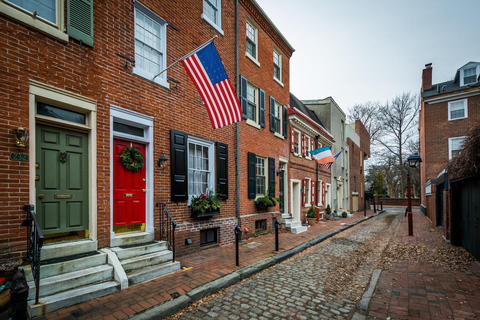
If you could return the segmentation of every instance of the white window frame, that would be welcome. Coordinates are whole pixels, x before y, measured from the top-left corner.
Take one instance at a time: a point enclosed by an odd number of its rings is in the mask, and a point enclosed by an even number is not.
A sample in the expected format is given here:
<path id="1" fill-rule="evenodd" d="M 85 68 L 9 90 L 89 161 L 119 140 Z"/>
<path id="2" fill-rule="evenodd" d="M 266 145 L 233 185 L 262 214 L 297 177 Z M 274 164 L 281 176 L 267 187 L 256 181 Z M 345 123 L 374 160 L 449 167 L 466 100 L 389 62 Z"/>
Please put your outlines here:
<path id="1" fill-rule="evenodd" d="M 218 4 L 216 8 L 217 10 L 217 15 L 218 13 L 217 19 L 218 23 L 216 23 L 209 18 L 203 11 L 201 17 L 203 19 L 218 31 L 222 36 L 224 35 L 224 31 L 222 29 L 222 9 L 221 11 L 222 4 L 222 0 L 217 0 Z M 203 5 L 202 9 L 205 5 L 205 2 L 208 6 L 210 2 L 209 0 L 203 0 L 202 5 Z"/>
<path id="2" fill-rule="evenodd" d="M 452 150 L 452 145 L 454 140 L 463 139 L 462 144 L 462 146 L 466 138 L 466 136 L 461 136 L 459 137 L 454 137 L 448 138 L 448 145 L 449 159 L 450 161 L 453 157 L 452 152 L 455 150 Z"/>
<path id="3" fill-rule="evenodd" d="M 301 147 L 302 149 L 301 136 L 301 132 L 298 130 L 294 128 L 294 149 L 295 151 L 295 138 L 297 135 L 298 133 L 298 151 L 296 152 L 294 151 L 294 155 L 298 157 L 302 157 L 302 152 Z"/>
<path id="4" fill-rule="evenodd" d="M 265 189 L 264 193 L 260 194 L 259 192 L 258 194 L 256 189 L 255 191 L 256 195 L 256 199 L 260 197 L 262 197 L 268 194 L 267 192 L 268 190 L 268 158 L 262 156 L 256 155 L 256 162 L 257 164 L 257 159 L 262 159 L 264 164 L 264 168 L 265 176 L 264 174 L 265 180 L 265 186 L 264 184 Z M 255 182 L 256 180 L 258 175 L 257 174 L 257 165 L 255 168 Z"/>
<path id="5" fill-rule="evenodd" d="M 321 206 L 323 205 L 322 200 L 322 180 L 317 180 L 317 206 Z"/>
<path id="6" fill-rule="evenodd" d="M 210 174 L 208 182 L 208 191 L 212 190 L 215 194 L 215 171 L 214 142 L 199 138 L 192 136 L 188 136 L 187 141 L 187 170 L 189 171 L 190 148 L 189 147 L 190 143 L 201 145 L 208 148 L 209 166 L 208 170 Z M 191 200 L 192 196 L 198 196 L 201 194 L 192 194 L 188 193 L 188 205 L 191 206 Z M 189 190 L 190 179 L 187 182 L 187 187 Z"/>
<path id="7" fill-rule="evenodd" d="M 479 71 L 479 66 L 474 66 L 470 65 L 470 66 L 465 68 L 461 70 L 461 86 L 464 86 L 477 83 L 478 79 Z M 475 74 L 474 81 L 472 82 L 465 83 L 465 71 L 471 69 L 475 69 Z"/>
<path id="8" fill-rule="evenodd" d="M 38 16 L 34 18 L 32 13 L 6 0 L 0 0 L 0 12 L 9 17 L 41 32 L 59 40 L 68 44 L 69 36 L 64 32 L 65 22 L 64 12 L 65 12 L 64 0 L 55 0 L 56 16 L 56 23 L 51 22 Z"/>
<path id="9" fill-rule="evenodd" d="M 249 82 L 247 82 L 247 110 L 247 116 L 246 123 L 258 129 L 260 129 L 259 120 L 260 115 L 259 111 L 260 107 L 259 102 L 260 95 L 259 94 L 259 88 Z M 256 106 L 255 115 L 255 120 L 248 118 L 248 110 L 249 106 L 251 103 L 248 99 L 248 93 L 249 87 L 254 89 L 255 91 L 255 108 Z"/>
<path id="10" fill-rule="evenodd" d="M 274 107 L 275 109 L 273 113 L 274 115 L 275 120 L 278 120 L 279 126 L 279 131 L 274 131 L 275 136 L 280 137 L 283 139 L 283 109 L 281 104 L 276 101 L 274 103 Z M 278 111 L 278 118 L 276 115 L 276 111 Z"/>
<path id="11" fill-rule="evenodd" d="M 460 100 L 452 101 L 448 102 L 448 120 L 451 121 L 461 119 L 468 118 L 468 99 L 464 99 Z M 460 103 L 458 102 L 463 102 L 464 106 L 464 116 L 462 117 L 452 118 L 451 115 L 451 108 L 453 103 Z"/>
<path id="12" fill-rule="evenodd" d="M 149 9 L 137 1 L 135 1 L 134 12 L 134 28 L 136 25 L 137 21 L 137 11 L 142 13 L 148 18 L 159 24 L 161 27 L 160 33 L 161 41 L 160 47 L 161 45 L 162 50 L 160 51 L 162 55 L 162 69 L 166 69 L 167 57 L 167 39 L 166 41 L 167 32 L 166 31 L 168 23 L 160 17 Z M 134 74 L 142 77 L 168 88 L 170 87 L 167 81 L 167 73 L 166 71 L 161 74 L 154 79 L 153 78 L 157 75 L 136 66 L 132 70 Z M 134 46 L 136 46 L 137 37 L 136 39 L 136 35 L 134 39 L 135 43 Z M 153 49 L 157 51 L 157 49 Z"/>
<path id="13" fill-rule="evenodd" d="M 306 177 L 304 181 L 308 181 L 305 184 L 305 189 L 309 188 L 308 189 L 308 193 L 305 194 L 306 199 L 306 203 L 305 203 L 304 207 L 311 207 L 311 178 Z M 304 190 L 304 194 L 305 192 L 307 190 Z"/>
<path id="14" fill-rule="evenodd" d="M 431 180 L 430 180 L 428 181 L 427 182 L 425 188 L 425 195 L 427 196 L 431 196 Z"/>
<path id="15" fill-rule="evenodd" d="M 246 21 L 245 28 L 246 28 L 246 24 L 248 24 L 254 29 L 255 53 L 256 57 L 252 56 L 251 54 L 247 52 L 247 37 L 245 32 L 245 39 L 246 48 L 245 53 L 246 57 L 250 59 L 253 62 L 259 67 L 260 67 L 260 64 L 258 60 L 258 27 L 253 23 L 251 19 L 247 18 Z M 247 29 L 244 31 L 247 32 Z"/>
<path id="16" fill-rule="evenodd" d="M 282 81 L 282 74 L 283 70 L 282 65 L 282 55 L 279 50 L 278 50 L 274 48 L 272 56 L 272 58 L 274 66 L 276 65 L 275 62 L 275 53 L 278 55 L 279 59 L 279 64 L 278 66 L 280 70 L 280 78 L 277 78 L 275 75 L 275 68 L 273 68 L 273 79 L 283 87 L 284 85 Z"/>
<path id="17" fill-rule="evenodd" d="M 306 154 L 305 158 L 311 160 L 312 158 L 310 152 L 310 151 L 314 151 L 312 150 L 311 149 L 311 139 L 312 139 L 309 135 L 305 134 L 306 151 Z"/>

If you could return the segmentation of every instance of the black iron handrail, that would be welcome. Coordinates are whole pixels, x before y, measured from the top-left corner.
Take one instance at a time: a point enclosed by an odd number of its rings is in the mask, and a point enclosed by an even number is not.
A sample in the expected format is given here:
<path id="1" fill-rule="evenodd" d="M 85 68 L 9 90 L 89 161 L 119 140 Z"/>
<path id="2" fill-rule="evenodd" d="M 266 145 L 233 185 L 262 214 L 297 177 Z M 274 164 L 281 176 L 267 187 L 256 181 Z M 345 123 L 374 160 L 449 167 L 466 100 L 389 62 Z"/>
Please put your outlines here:
<path id="1" fill-rule="evenodd" d="M 175 262 L 175 233 L 176 223 L 171 215 L 168 210 L 165 203 L 157 203 L 156 206 L 160 206 L 160 240 L 165 240 L 169 248 L 172 252 L 172 261 Z"/>
<path id="2" fill-rule="evenodd" d="M 40 273 L 40 267 L 41 251 L 44 241 L 44 237 L 41 229 L 35 214 L 34 205 L 25 205 L 24 208 L 27 214 L 27 218 L 23 221 L 22 226 L 27 226 L 27 257 L 30 263 L 32 273 L 34 280 L 36 293 L 35 300 L 35 304 L 38 304 L 39 295 Z"/>

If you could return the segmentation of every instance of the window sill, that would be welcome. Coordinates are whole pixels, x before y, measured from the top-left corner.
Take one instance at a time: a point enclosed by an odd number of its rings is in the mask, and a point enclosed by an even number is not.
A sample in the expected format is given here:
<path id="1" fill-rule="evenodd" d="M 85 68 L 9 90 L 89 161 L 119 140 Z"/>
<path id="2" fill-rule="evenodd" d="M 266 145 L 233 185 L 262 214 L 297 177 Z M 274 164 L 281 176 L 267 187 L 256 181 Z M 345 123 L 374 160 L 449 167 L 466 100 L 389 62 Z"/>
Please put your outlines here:
<path id="1" fill-rule="evenodd" d="M 216 24 L 212 21 L 205 15 L 202 12 L 201 18 L 204 20 L 217 30 L 222 36 L 224 35 L 224 31 L 221 28 L 221 27 Z"/>
<path id="2" fill-rule="evenodd" d="M 256 59 L 247 52 L 245 52 L 245 56 L 248 58 L 259 67 L 260 67 L 260 64 L 257 59 Z"/>
<path id="3" fill-rule="evenodd" d="M 306 156 L 305 159 L 309 160 L 313 160 L 312 159 L 310 156 Z"/>
<path id="4" fill-rule="evenodd" d="M 284 136 L 276 132 L 274 132 L 274 136 L 283 140 L 285 139 Z"/>
<path id="5" fill-rule="evenodd" d="M 261 126 L 257 123 L 251 120 L 252 119 L 248 119 L 247 118 L 246 123 L 249 125 L 257 129 L 261 129 Z"/>
<path id="6" fill-rule="evenodd" d="M 448 119 L 448 121 L 453 121 L 457 120 L 466 119 L 469 117 L 467 116 L 464 117 L 454 118 L 453 119 L 451 118 Z"/>
<path id="7" fill-rule="evenodd" d="M 303 207 L 308 208 L 312 206 L 313 205 L 309 204 L 305 204 L 305 206 Z"/>
<path id="8" fill-rule="evenodd" d="M 300 154 L 294 153 L 294 156 L 297 157 L 302 158 L 302 156 Z"/>
<path id="9" fill-rule="evenodd" d="M 272 78 L 277 82 L 277 83 L 283 87 L 284 87 L 284 85 L 280 80 L 275 77 Z"/>
<path id="10" fill-rule="evenodd" d="M 152 80 L 155 75 L 140 69 L 134 67 L 132 72 L 137 75 L 150 81 L 158 84 L 168 89 L 170 88 L 170 86 L 168 82 L 164 79 L 160 77 L 155 78 L 155 80 Z"/>
<path id="11" fill-rule="evenodd" d="M 8 4 L 4 3 L 0 0 L 0 12 L 5 15 L 19 22 L 24 24 L 45 34 L 63 42 L 68 44 L 69 37 L 66 33 L 62 31 L 56 26 L 50 25 L 49 23 L 45 22 L 40 19 L 35 19 L 31 15 L 20 10 Z"/>

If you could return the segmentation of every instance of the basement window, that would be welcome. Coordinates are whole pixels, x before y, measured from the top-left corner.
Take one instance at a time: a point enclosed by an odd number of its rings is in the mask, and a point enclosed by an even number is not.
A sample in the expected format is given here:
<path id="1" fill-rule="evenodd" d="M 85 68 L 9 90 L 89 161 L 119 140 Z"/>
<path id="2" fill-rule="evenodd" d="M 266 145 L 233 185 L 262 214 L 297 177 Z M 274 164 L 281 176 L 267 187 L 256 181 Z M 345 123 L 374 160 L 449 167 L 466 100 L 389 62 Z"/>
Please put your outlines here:
<path id="1" fill-rule="evenodd" d="M 255 223 L 255 231 L 257 232 L 261 232 L 267 230 L 267 223 L 266 219 L 262 219 L 264 220 L 256 220 Z"/>
<path id="2" fill-rule="evenodd" d="M 218 243 L 218 229 L 220 228 L 214 228 L 210 229 L 200 230 L 200 244 L 201 246 L 205 246 Z"/>

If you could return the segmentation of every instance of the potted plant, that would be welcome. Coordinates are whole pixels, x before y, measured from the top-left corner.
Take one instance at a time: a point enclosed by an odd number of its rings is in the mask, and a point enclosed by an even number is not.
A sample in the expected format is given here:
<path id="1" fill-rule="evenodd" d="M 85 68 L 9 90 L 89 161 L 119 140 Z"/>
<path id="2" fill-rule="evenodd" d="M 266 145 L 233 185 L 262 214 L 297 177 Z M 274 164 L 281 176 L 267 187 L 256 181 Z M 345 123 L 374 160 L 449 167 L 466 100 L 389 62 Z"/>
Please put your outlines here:
<path id="1" fill-rule="evenodd" d="M 343 211 L 342 214 L 342 218 L 347 218 L 347 211 Z"/>
<path id="2" fill-rule="evenodd" d="M 325 220 L 330 220 L 331 218 L 331 209 L 330 205 L 327 205 L 326 209 L 325 210 Z"/>
<path id="3" fill-rule="evenodd" d="M 207 217 L 221 214 L 220 213 L 220 209 L 221 205 L 220 201 L 211 189 L 206 194 L 202 194 L 198 196 L 192 196 L 191 201 L 191 208 L 192 212 L 191 217 L 196 218 Z"/>
<path id="4" fill-rule="evenodd" d="M 317 215 L 314 206 L 311 206 L 308 211 L 306 216 L 309 225 L 312 226 L 315 224 Z"/>
<path id="5" fill-rule="evenodd" d="M 270 207 L 276 206 L 278 202 L 278 199 L 275 199 L 277 198 L 266 195 L 261 197 L 260 197 L 255 200 L 255 204 L 258 210 L 259 209 L 264 209 Z"/>
<path id="6" fill-rule="evenodd" d="M 347 218 L 351 218 L 354 217 L 354 213 L 353 210 L 348 210 L 347 214 Z"/>

